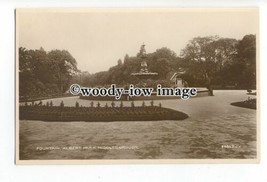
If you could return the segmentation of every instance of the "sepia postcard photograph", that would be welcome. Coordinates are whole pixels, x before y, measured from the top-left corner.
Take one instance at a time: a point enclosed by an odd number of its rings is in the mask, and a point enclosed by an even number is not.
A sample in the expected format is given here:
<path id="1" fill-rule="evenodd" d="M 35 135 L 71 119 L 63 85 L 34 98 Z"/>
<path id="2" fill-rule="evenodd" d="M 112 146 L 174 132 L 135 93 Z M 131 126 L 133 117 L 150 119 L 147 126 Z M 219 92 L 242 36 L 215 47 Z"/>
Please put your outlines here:
<path id="1" fill-rule="evenodd" d="M 251 8 L 80 8 L 46 8 L 16 9 L 16 164 L 71 164 L 120 163 L 259 163 L 259 80 L 258 76 L 259 28 L 259 9 Z"/>

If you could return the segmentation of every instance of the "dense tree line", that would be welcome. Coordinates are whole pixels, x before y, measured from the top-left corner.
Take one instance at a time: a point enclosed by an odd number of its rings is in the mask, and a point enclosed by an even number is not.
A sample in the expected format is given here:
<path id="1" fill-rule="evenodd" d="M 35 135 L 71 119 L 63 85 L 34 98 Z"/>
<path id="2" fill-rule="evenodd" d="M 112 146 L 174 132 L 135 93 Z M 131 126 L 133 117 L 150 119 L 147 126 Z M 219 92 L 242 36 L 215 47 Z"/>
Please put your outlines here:
<path id="1" fill-rule="evenodd" d="M 204 37 L 197 37 L 192 39 L 181 52 L 181 55 L 177 56 L 175 52 L 165 47 L 158 49 L 154 52 L 146 55 L 149 72 L 156 72 L 159 74 L 154 79 L 146 80 L 147 84 L 154 86 L 159 83 L 165 86 L 172 86 L 170 79 L 174 73 L 184 70 L 185 74 L 181 77 L 188 82 L 189 86 L 205 86 L 208 84 L 218 88 L 255 89 L 256 87 L 256 35 L 246 35 L 240 40 L 225 38 L 220 38 L 216 36 Z M 76 61 L 68 51 L 64 50 L 54 50 L 47 52 L 41 48 L 38 50 L 29 50 L 19 47 L 19 89 L 21 97 L 29 98 L 33 98 L 45 96 L 59 95 L 67 91 L 71 83 L 78 83 L 83 86 L 109 86 L 114 83 L 121 86 L 128 86 L 130 83 L 138 85 L 142 82 L 130 74 L 132 73 L 139 72 L 142 59 L 138 54 L 131 57 L 126 54 L 124 59 L 118 59 L 117 64 L 108 70 L 92 74 L 85 72 L 79 72 Z"/>
<path id="2" fill-rule="evenodd" d="M 28 50 L 20 46 L 19 51 L 19 94 L 21 99 L 28 99 L 59 95 L 65 92 L 69 87 L 70 82 L 78 70 L 76 61 L 68 51 L 64 50 L 53 50 L 47 53 L 42 47 L 38 50 Z"/>
<path id="3" fill-rule="evenodd" d="M 182 50 L 183 66 L 186 70 L 186 80 L 188 80 L 191 85 L 203 85 L 208 82 L 213 85 L 216 85 L 222 87 L 229 86 L 233 86 L 236 88 L 242 88 L 247 89 L 256 88 L 256 39 L 255 35 L 245 35 L 242 40 L 238 40 L 225 38 L 211 37 L 198 37 L 191 40 L 187 46 Z"/>
<path id="4" fill-rule="evenodd" d="M 88 72 L 84 72 L 74 78 L 74 80 L 80 83 L 85 86 L 99 86 L 105 85 L 110 86 L 110 84 L 115 83 L 122 86 L 126 86 L 130 83 L 136 84 L 136 85 L 140 84 L 140 80 L 130 74 L 135 73 L 140 71 L 140 66 L 142 59 L 138 55 L 136 56 L 130 57 L 126 54 L 123 60 L 119 59 L 117 65 L 112 67 L 107 71 L 100 72 L 93 74 L 89 74 Z M 156 79 L 146 80 L 150 86 L 151 84 L 155 85 L 158 83 L 168 86 L 170 84 L 169 80 L 173 73 L 181 67 L 181 58 L 177 56 L 174 52 L 169 49 L 165 47 L 160 49 L 159 49 L 152 53 L 147 54 L 146 60 L 148 65 L 148 70 L 151 72 L 156 72 L 159 74 L 154 78 Z"/>
<path id="5" fill-rule="evenodd" d="M 170 80 L 171 76 L 176 72 L 184 70 L 185 74 L 181 76 L 188 82 L 189 86 L 207 86 L 207 84 L 213 85 L 216 88 L 225 88 L 248 89 L 256 88 L 256 35 L 246 35 L 240 40 L 225 38 L 220 38 L 216 36 L 204 37 L 197 37 L 192 39 L 181 52 L 180 56 L 176 56 L 175 52 L 165 47 L 159 49 L 152 53 L 147 54 L 147 58 L 148 70 L 151 72 L 157 72 L 158 75 L 155 79 L 145 81 L 152 85 L 160 84 L 167 86 L 173 85 Z M 123 60 L 119 59 L 117 65 L 112 67 L 107 71 L 99 72 L 95 74 L 90 74 L 87 72 L 83 72 L 78 79 L 77 75 L 75 80 L 85 86 L 91 86 L 108 85 L 115 83 L 124 86 L 133 83 L 138 85 L 141 81 L 131 75 L 131 73 L 138 72 L 140 68 L 141 59 L 138 55 L 130 57 L 126 54 Z"/>

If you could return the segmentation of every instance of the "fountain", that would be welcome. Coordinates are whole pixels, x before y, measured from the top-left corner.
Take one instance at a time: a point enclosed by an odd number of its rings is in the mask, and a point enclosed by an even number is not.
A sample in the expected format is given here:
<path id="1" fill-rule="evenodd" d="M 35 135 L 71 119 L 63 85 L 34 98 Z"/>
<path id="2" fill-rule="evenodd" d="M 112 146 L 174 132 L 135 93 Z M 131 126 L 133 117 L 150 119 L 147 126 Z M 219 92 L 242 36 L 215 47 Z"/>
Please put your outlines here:
<path id="1" fill-rule="evenodd" d="M 136 77 L 140 80 L 145 80 L 154 78 L 159 74 L 154 72 L 149 72 L 147 66 L 146 58 L 147 58 L 145 47 L 145 44 L 143 44 L 140 49 L 140 51 L 138 55 L 142 60 L 141 61 L 141 66 L 140 71 L 136 73 L 132 73 L 131 75 Z"/>

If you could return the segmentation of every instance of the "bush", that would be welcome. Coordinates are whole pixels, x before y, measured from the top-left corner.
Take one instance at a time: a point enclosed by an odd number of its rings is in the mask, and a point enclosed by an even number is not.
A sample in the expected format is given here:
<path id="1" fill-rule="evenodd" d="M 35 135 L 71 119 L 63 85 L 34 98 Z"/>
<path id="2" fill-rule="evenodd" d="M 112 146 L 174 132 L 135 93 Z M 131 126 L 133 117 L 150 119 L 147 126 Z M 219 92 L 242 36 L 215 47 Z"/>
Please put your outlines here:
<path id="1" fill-rule="evenodd" d="M 78 108 L 79 108 L 79 104 L 76 100 L 75 107 Z"/>
<path id="2" fill-rule="evenodd" d="M 64 103 L 65 102 L 61 101 L 60 106 L 62 108 L 64 108 Z"/>
<path id="3" fill-rule="evenodd" d="M 113 100 L 111 103 L 112 108 L 116 107 L 115 106 L 115 104 Z"/>
<path id="4" fill-rule="evenodd" d="M 142 107 L 145 107 L 146 106 L 144 100 L 142 103 Z"/>

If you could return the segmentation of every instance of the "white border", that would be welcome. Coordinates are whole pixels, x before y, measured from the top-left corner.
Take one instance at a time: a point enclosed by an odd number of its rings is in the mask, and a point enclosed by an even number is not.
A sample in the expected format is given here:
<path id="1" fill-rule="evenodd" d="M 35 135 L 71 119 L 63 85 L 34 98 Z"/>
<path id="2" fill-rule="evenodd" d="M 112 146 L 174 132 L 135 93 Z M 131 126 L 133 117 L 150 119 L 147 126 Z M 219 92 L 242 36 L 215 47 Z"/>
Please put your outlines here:
<path id="1" fill-rule="evenodd" d="M 213 2 L 208 0 L 203 1 L 191 0 L 184 1 L 166 0 L 148 1 L 144 2 L 140 0 L 116 0 L 112 1 L 102 0 L 95 0 L 91 1 L 79 0 L 74 1 L 66 0 L 64 2 L 61 0 L 12 0 L 0 1 L 0 81 L 1 85 L 0 94 L 0 114 L 1 118 L 0 123 L 0 181 L 15 181 L 42 181 L 67 181 L 128 181 L 202 181 L 237 181 L 248 182 L 252 181 L 263 182 L 267 182 L 267 135 L 266 98 L 267 62 L 266 52 L 267 48 L 266 22 L 267 18 L 267 2 L 263 0 L 262 1 L 244 0 L 234 1 L 226 0 Z M 261 103 L 260 129 L 261 137 L 261 148 L 260 146 L 261 159 L 260 164 L 166 164 L 126 165 L 71 165 L 49 166 L 43 165 L 37 166 L 33 165 L 21 166 L 14 165 L 15 153 L 15 126 L 14 105 L 15 101 L 14 94 L 15 47 L 14 30 L 14 9 L 19 8 L 42 7 L 160 7 L 176 7 L 180 6 L 185 7 L 224 7 L 229 6 L 233 7 L 250 6 L 260 6 L 260 57 Z"/>

